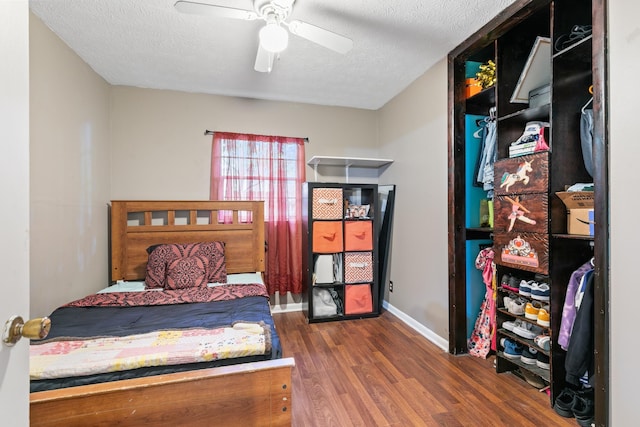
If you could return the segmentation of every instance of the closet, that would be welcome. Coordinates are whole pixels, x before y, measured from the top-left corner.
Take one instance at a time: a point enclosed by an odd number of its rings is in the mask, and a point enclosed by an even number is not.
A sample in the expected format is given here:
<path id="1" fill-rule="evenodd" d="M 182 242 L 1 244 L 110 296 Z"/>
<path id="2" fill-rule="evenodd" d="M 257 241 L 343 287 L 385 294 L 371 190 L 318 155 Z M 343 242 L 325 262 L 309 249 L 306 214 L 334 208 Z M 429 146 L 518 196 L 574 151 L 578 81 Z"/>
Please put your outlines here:
<path id="1" fill-rule="evenodd" d="M 477 247 L 491 241 L 494 250 L 496 293 L 496 328 L 495 365 L 497 373 L 533 374 L 549 386 L 551 407 L 567 385 L 566 349 L 558 343 L 568 286 L 574 272 L 587 263 L 593 263 L 594 369 L 590 370 L 595 393 L 595 425 L 607 425 L 608 419 L 608 189 L 606 115 L 605 5 L 603 1 L 577 0 L 552 1 L 518 0 L 449 54 L 448 60 L 449 80 L 449 270 L 450 322 L 449 351 L 453 354 L 468 353 L 468 327 L 467 310 L 470 276 L 468 265 L 478 254 Z M 477 157 L 477 147 L 470 138 L 485 118 L 492 118 L 495 108 L 495 162 L 493 166 L 493 188 L 478 196 L 477 171 L 469 168 L 469 158 Z M 569 216 L 588 214 L 588 209 L 570 210 L 558 194 L 575 183 L 593 183 L 593 217 L 580 218 L 586 228 L 567 227 Z M 495 63 L 495 83 L 479 88 L 469 88 L 470 68 Z M 532 348 L 535 356 L 533 361 L 514 356 L 501 342 L 509 341 L 523 348 Z M 592 111 L 591 142 L 586 146 L 580 131 L 585 109 Z M 490 223 L 468 220 L 479 214 L 484 199 L 493 207 Z M 514 323 L 538 335 L 549 335 L 550 347 L 540 346 L 532 334 L 512 332 Z M 540 308 L 544 309 L 544 315 L 537 317 Z M 526 302 L 532 307 L 524 312 Z"/>

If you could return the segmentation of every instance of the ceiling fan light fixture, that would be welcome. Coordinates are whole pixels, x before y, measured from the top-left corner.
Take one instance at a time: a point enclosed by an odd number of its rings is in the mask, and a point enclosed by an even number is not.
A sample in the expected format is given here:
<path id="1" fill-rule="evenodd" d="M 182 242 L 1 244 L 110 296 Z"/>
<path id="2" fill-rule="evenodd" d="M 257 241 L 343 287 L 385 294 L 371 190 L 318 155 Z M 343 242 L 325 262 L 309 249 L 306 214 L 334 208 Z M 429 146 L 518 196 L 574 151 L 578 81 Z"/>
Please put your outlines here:
<path id="1" fill-rule="evenodd" d="M 269 22 L 259 31 L 259 38 L 261 46 L 266 50 L 273 53 L 278 53 L 283 51 L 288 45 L 288 32 L 276 22 Z"/>

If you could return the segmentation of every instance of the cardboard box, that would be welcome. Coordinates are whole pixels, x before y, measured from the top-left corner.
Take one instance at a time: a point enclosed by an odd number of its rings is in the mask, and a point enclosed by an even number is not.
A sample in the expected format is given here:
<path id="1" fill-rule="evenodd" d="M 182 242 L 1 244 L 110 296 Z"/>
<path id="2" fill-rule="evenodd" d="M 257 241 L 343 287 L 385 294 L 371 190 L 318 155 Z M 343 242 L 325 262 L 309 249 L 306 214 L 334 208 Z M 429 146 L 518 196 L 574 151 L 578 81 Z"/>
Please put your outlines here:
<path id="1" fill-rule="evenodd" d="M 565 205 L 567 210 L 567 233 L 578 235 L 594 235 L 594 192 L 555 192 Z"/>

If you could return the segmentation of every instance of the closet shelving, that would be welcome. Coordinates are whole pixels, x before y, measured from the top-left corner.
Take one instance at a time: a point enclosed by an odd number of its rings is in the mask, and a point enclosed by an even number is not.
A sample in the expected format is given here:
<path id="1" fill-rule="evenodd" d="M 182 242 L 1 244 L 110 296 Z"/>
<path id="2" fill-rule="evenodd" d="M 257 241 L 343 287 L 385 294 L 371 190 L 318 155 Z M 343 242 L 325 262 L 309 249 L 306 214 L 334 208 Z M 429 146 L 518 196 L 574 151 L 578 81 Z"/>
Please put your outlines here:
<path id="1" fill-rule="evenodd" d="M 469 278 L 464 263 L 478 254 L 469 252 L 469 241 L 488 238 L 493 240 L 497 266 L 496 279 L 498 283 L 496 323 L 497 332 L 496 372 L 526 370 L 537 375 L 549 384 L 551 391 L 551 404 L 566 385 L 564 361 L 566 353 L 556 343 L 568 281 L 574 270 L 595 255 L 595 421 L 596 425 L 607 425 L 608 415 L 608 257 L 607 149 L 604 116 L 606 87 L 604 75 L 605 5 L 603 1 L 577 0 L 518 0 L 449 54 L 449 103 L 450 109 L 449 182 L 450 326 L 449 351 L 454 354 L 467 353 L 467 333 L 465 316 Z M 494 229 L 470 226 L 465 221 L 466 211 L 477 208 L 462 202 L 469 189 L 465 175 L 465 160 L 470 150 L 465 141 L 467 115 L 485 115 L 492 105 L 497 105 L 497 156 L 495 182 L 499 186 L 503 166 L 509 169 L 509 145 L 520 137 L 526 124 L 533 121 L 549 122 L 545 137 L 550 149 L 518 160 L 534 159 L 533 165 L 545 164 L 546 171 L 534 171 L 530 179 L 544 183 L 534 189 L 525 190 L 516 188 L 494 195 Z M 503 297 L 514 294 L 498 285 L 505 273 L 522 279 L 542 281 L 550 285 L 550 327 L 544 329 L 552 338 L 551 351 L 541 350 L 535 343 L 500 327 L 505 321 L 519 318 L 528 323 L 537 322 L 509 313 L 502 302 Z M 550 38 L 551 50 L 548 60 L 551 66 L 551 103 L 535 107 L 510 100 L 537 36 Z M 577 182 L 594 182 L 596 219 L 595 236 L 567 235 L 567 210 L 555 193 Z M 465 66 L 468 61 L 483 61 L 493 59 L 497 66 L 497 85 L 465 99 Z M 515 230 L 536 244 L 543 261 L 537 265 L 517 265 L 501 259 L 500 250 L 513 236 Z M 591 101 L 588 89 L 593 84 L 594 134 L 593 157 L 596 170 L 592 179 L 585 169 L 580 142 L 580 109 Z M 537 226 L 520 223 L 510 232 L 497 222 L 508 213 L 503 203 L 501 213 L 497 198 L 506 196 L 523 200 L 537 208 Z M 507 338 L 534 348 L 550 356 L 551 370 L 546 370 L 503 356 L 499 338 Z M 592 25 L 594 34 L 555 50 L 554 41 L 571 31 L 574 25 Z"/>

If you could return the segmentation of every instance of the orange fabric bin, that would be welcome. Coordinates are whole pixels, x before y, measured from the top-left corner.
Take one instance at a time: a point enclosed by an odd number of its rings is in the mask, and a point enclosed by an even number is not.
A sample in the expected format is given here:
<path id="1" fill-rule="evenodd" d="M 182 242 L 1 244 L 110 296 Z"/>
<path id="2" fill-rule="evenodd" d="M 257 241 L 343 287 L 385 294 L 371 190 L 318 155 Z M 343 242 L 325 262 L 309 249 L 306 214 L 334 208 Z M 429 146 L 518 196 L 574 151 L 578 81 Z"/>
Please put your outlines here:
<path id="1" fill-rule="evenodd" d="M 345 285 L 345 314 L 352 314 L 371 313 L 373 310 L 372 294 L 370 285 Z"/>
<path id="2" fill-rule="evenodd" d="M 342 221 L 316 221 L 313 223 L 312 244 L 312 250 L 316 253 L 335 253 L 343 251 L 343 238 Z"/>
<path id="3" fill-rule="evenodd" d="M 372 229 L 372 221 L 347 221 L 345 224 L 345 232 L 344 243 L 346 251 L 369 251 L 373 250 Z"/>

